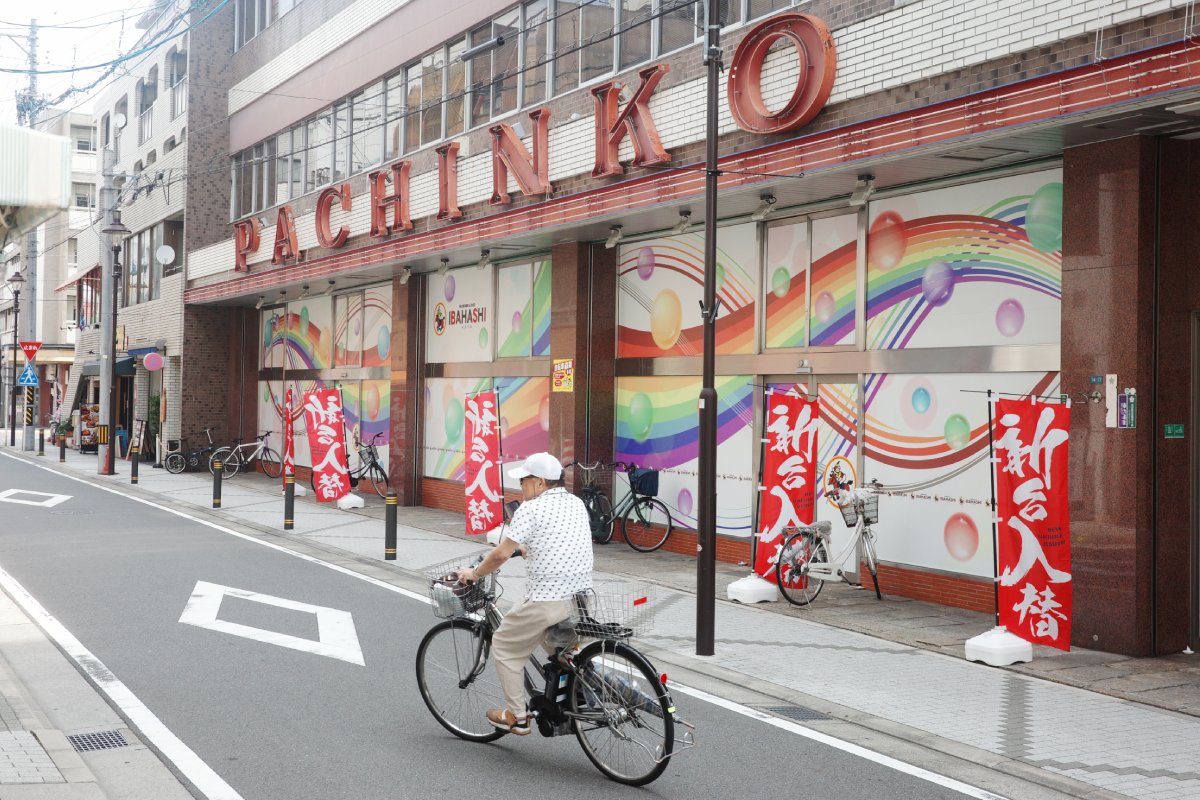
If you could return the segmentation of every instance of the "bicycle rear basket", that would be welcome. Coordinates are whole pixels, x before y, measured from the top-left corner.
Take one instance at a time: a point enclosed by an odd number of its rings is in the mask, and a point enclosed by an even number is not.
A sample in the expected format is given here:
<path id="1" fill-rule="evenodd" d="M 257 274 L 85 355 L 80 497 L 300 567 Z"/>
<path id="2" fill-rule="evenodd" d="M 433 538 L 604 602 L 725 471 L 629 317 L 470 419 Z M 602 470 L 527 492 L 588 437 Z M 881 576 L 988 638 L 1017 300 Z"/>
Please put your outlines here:
<path id="1" fill-rule="evenodd" d="M 458 571 L 478 564 L 487 551 L 458 557 L 427 568 L 425 572 L 427 579 L 434 615 L 443 618 L 455 618 L 467 616 L 483 608 L 495 589 L 495 573 L 489 574 L 473 584 L 459 584 L 455 576 Z"/>
<path id="2" fill-rule="evenodd" d="M 633 470 L 630 474 L 630 480 L 631 488 L 639 495 L 650 497 L 657 496 L 659 489 L 659 472 L 656 470 L 640 468 Z"/>
<path id="3" fill-rule="evenodd" d="M 595 582 L 594 588 L 575 594 L 572 603 L 571 618 L 577 634 L 583 638 L 606 639 L 626 639 L 647 633 L 652 624 L 655 605 L 652 585 L 620 581 Z"/>
<path id="4" fill-rule="evenodd" d="M 873 493 L 863 499 L 863 510 L 866 524 L 878 524 L 878 513 L 879 495 Z M 845 524 L 849 527 L 854 527 L 857 523 L 857 514 L 855 500 L 851 497 L 839 506 Z"/>

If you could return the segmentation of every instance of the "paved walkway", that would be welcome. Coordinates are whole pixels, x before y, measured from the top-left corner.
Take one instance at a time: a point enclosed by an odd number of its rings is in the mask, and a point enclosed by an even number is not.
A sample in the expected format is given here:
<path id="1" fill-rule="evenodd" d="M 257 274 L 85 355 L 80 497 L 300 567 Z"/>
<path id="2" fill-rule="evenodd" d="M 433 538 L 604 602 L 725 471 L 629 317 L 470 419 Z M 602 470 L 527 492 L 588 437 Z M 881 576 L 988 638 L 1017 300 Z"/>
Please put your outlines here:
<path id="1" fill-rule="evenodd" d="M 1132 659 L 1079 649 L 1067 655 L 1038 647 L 1033 664 L 999 670 L 962 660 L 962 641 L 991 626 L 991 617 L 898 598 L 876 602 L 872 593 L 840 586 L 827 588 L 815 609 L 794 609 L 781 603 L 749 608 L 722 600 L 716 605 L 717 654 L 712 658 L 695 657 L 694 559 L 666 553 L 644 555 L 615 544 L 597 548 L 597 571 L 605 576 L 640 578 L 655 583 L 657 614 L 652 634 L 644 639 L 657 660 L 762 691 L 792 703 L 795 711 L 847 721 L 1039 781 L 1070 794 L 1089 797 L 1200 798 L 1200 657 L 1183 655 L 1156 659 Z M 206 473 L 174 476 L 143 464 L 140 485 L 131 490 L 186 510 L 267 532 L 282 533 L 282 502 L 275 483 L 260 476 L 241 476 L 224 484 L 222 510 L 211 512 L 211 477 Z M 383 503 L 371 495 L 366 509 L 347 512 L 317 506 L 310 497 L 297 499 L 295 538 L 371 560 L 383 559 Z M 411 572 L 485 546 L 479 537 L 464 536 L 461 515 L 420 508 L 401 508 L 396 566 Z M 95 457 L 68 452 L 67 471 L 99 482 L 128 488 L 128 464 L 122 462 L 114 479 L 95 475 Z M 520 596 L 523 565 L 505 567 L 504 582 L 510 596 Z M 719 564 L 718 590 L 745 573 L 746 568 Z M 56 451 L 37 461 L 59 469 Z"/>

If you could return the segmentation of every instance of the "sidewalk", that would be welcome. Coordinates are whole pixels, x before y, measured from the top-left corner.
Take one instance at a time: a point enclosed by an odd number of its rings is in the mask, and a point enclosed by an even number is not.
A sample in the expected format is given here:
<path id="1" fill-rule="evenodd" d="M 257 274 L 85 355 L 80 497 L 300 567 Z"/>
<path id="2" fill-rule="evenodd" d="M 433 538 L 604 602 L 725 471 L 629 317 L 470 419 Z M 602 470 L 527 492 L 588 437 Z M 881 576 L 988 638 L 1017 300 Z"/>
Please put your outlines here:
<path id="1" fill-rule="evenodd" d="M 659 585 L 654 632 L 641 643 L 658 661 L 787 701 L 791 706 L 763 707 L 770 713 L 849 722 L 1081 797 L 1196 798 L 1200 790 L 1200 655 L 1137 659 L 1084 650 L 1066 653 L 1038 647 L 1032 663 L 1002 670 L 963 661 L 962 642 L 992 626 L 992 616 L 897 598 L 876 601 L 873 594 L 839 585 L 827 587 L 814 609 L 796 609 L 782 602 L 749 607 L 723 601 L 724 586 L 747 573 L 745 567 L 718 563 L 717 655 L 709 659 L 695 656 L 694 559 L 669 553 L 640 554 L 618 543 L 595 548 L 598 574 L 639 578 Z M 297 497 L 294 532 L 283 534 L 279 482 L 244 474 L 224 483 L 222 510 L 211 510 L 212 479 L 207 472 L 174 476 L 143 463 L 138 486 L 129 486 L 128 462 L 118 462 L 118 477 L 96 476 L 96 457 L 67 450 L 67 464 L 59 465 L 56 450 L 28 460 L 209 518 L 314 547 L 358 563 L 383 562 L 383 504 L 375 495 L 366 496 L 367 508 L 346 512 L 319 506 L 309 497 Z M 487 546 L 480 537 L 466 537 L 461 515 L 424 508 L 400 508 L 396 568 L 418 575 L 425 566 Z M 511 596 L 520 594 L 524 565 L 505 566 L 504 584 Z"/>

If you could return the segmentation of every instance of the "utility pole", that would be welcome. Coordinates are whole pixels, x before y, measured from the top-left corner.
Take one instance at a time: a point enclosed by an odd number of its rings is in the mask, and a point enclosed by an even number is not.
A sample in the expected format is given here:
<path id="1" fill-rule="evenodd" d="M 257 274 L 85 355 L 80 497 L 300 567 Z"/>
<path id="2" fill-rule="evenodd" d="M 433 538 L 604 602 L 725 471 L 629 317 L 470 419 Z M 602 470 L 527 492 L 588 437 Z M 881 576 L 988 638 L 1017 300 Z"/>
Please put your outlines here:
<path id="1" fill-rule="evenodd" d="M 113 312 L 116 296 L 115 280 L 113 276 L 113 252 L 107 240 L 109 236 L 101 233 L 104 264 L 101 279 L 100 385 L 100 403 L 99 418 L 100 424 L 109 426 L 113 415 L 113 385 L 115 371 L 111 367 L 115 358 L 115 316 Z M 116 156 L 113 146 L 119 131 L 115 131 L 109 145 L 102 152 L 102 172 L 103 182 L 100 201 L 103 212 L 104 228 L 110 227 L 113 222 L 117 196 L 114 186 L 114 172 Z M 110 461 L 109 452 L 115 441 L 115 426 L 108 431 L 107 443 L 99 444 L 97 448 L 97 473 L 104 475 L 114 474 L 115 470 L 109 469 L 116 459 Z"/>
<path id="2" fill-rule="evenodd" d="M 699 398 L 698 523 L 696 655 L 707 656 L 714 655 L 715 604 L 717 407 L 718 399 L 715 389 L 715 326 L 719 305 L 716 296 L 716 279 L 718 147 L 718 97 L 722 58 L 720 43 L 720 0 L 707 0 L 704 61 L 707 67 L 704 287 L 701 309 L 703 320 L 703 338 L 702 387 Z"/>
<path id="3" fill-rule="evenodd" d="M 30 341 L 37 339 L 38 291 L 38 230 L 35 226 L 26 235 L 24 249 L 27 306 L 24 339 Z M 23 102 L 18 108 L 28 128 L 35 128 L 41 105 L 37 90 L 38 53 L 37 49 L 38 29 L 36 19 L 32 19 L 30 27 L 28 55 L 29 59 L 28 88 Z M 27 423 L 23 427 L 22 451 L 34 450 L 34 425 Z M 35 413 L 40 409 L 40 386 L 34 391 Z M 26 414 L 26 420 L 32 419 Z"/>

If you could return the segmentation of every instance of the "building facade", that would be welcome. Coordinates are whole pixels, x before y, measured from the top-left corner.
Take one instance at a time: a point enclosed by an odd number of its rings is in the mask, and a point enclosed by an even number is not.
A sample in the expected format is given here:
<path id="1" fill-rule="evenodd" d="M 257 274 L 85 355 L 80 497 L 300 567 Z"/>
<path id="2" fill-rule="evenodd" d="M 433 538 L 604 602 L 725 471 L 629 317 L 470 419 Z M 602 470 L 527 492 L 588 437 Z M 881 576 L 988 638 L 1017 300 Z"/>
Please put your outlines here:
<path id="1" fill-rule="evenodd" d="M 626 460 L 661 470 L 660 494 L 686 528 L 694 527 L 704 225 L 718 225 L 719 557 L 747 561 L 755 528 L 764 390 L 792 387 L 821 397 L 821 480 L 880 481 L 894 490 L 880 505 L 883 591 L 981 610 L 992 608 L 993 536 L 988 456 L 989 392 L 1068 399 L 1073 403 L 1070 475 L 1076 644 L 1123 653 L 1167 653 L 1198 645 L 1200 614 L 1194 444 L 1163 434 L 1165 424 L 1195 427 L 1196 304 L 1186 257 L 1195 235 L 1187 189 L 1200 135 L 1200 59 L 1187 2 L 953 3 L 942 0 L 846 4 L 745 0 L 724 4 L 718 220 L 703 220 L 706 83 L 697 3 L 633 0 L 618 3 L 307 0 L 278 13 L 238 3 L 233 25 L 206 29 L 233 42 L 221 112 L 227 118 L 222 220 L 209 204 L 203 225 L 188 225 L 184 281 L 185 349 L 202 342 L 202 379 L 181 391 L 241 435 L 280 429 L 285 391 L 341 386 L 351 427 L 386 440 L 393 483 L 403 503 L 463 508 L 463 397 L 482 388 L 498 390 L 505 460 L 547 448 L 569 461 Z M 1091 380 L 1111 375 L 1139 398 L 1136 425 L 1117 428 Z M 553 374 L 570 366 L 574 391 L 553 391 Z M 819 488 L 818 516 L 846 530 Z M 685 529 L 667 546 L 694 553 L 695 536 Z"/>

